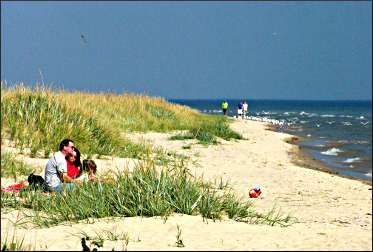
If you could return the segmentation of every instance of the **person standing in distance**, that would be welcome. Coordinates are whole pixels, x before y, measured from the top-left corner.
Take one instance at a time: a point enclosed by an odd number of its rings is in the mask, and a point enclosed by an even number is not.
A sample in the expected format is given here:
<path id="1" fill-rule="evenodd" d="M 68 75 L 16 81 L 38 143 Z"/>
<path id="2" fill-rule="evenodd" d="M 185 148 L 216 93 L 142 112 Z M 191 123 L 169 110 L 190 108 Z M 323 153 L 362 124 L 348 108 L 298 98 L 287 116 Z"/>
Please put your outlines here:
<path id="1" fill-rule="evenodd" d="M 246 100 L 245 100 L 242 106 L 243 114 L 243 118 L 247 119 L 245 118 L 247 118 L 248 109 L 248 105 Z"/>
<path id="2" fill-rule="evenodd" d="M 65 139 L 61 141 L 59 147 L 59 151 L 55 153 L 48 161 L 45 168 L 45 181 L 44 190 L 48 192 L 62 192 L 63 188 L 63 182 L 75 182 L 72 178 L 67 175 L 67 163 L 65 158 L 67 154 L 72 154 L 75 148 L 74 143 L 71 139 Z"/>
<path id="3" fill-rule="evenodd" d="M 228 106 L 229 106 L 227 101 L 225 100 L 224 100 L 221 105 L 222 110 L 224 115 L 227 115 Z"/>
<path id="4" fill-rule="evenodd" d="M 243 103 L 244 102 L 240 101 L 237 106 L 237 118 L 243 118 L 243 113 L 242 108 L 243 110 Z"/>

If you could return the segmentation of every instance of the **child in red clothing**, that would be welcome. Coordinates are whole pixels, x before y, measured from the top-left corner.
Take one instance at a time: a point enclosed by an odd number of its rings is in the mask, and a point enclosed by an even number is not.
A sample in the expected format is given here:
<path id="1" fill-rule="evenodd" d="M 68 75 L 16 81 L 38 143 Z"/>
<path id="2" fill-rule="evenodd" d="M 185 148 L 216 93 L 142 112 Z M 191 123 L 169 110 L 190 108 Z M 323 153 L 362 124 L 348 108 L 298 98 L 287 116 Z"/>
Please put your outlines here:
<path id="1" fill-rule="evenodd" d="M 81 165 L 80 156 L 80 152 L 76 147 L 75 150 L 70 154 L 66 155 L 67 169 L 67 175 L 72 178 L 74 179 L 78 177 L 80 175 L 81 171 Z"/>

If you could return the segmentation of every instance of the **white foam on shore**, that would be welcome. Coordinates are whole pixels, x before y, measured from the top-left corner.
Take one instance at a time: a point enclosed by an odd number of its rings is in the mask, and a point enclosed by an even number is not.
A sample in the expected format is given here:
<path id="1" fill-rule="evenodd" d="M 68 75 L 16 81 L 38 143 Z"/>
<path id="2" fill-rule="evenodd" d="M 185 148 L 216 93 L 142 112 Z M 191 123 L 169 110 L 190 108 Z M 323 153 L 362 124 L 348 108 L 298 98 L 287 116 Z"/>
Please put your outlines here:
<path id="1" fill-rule="evenodd" d="M 353 118 L 353 116 L 349 115 L 339 115 L 339 117 L 344 118 Z"/>
<path id="2" fill-rule="evenodd" d="M 283 120 L 278 120 L 265 117 L 260 117 L 248 116 L 247 119 L 255 121 L 258 121 L 270 123 L 274 125 L 284 126 L 285 125 L 291 125 L 291 123 L 287 123 Z"/>
<path id="3" fill-rule="evenodd" d="M 333 148 L 329 149 L 327 151 L 321 152 L 321 154 L 328 155 L 337 156 L 338 154 L 338 153 L 342 152 L 340 149 L 336 148 Z"/>
<path id="4" fill-rule="evenodd" d="M 342 162 L 347 163 L 353 163 L 354 162 L 362 160 L 358 157 L 354 158 L 349 158 Z"/>

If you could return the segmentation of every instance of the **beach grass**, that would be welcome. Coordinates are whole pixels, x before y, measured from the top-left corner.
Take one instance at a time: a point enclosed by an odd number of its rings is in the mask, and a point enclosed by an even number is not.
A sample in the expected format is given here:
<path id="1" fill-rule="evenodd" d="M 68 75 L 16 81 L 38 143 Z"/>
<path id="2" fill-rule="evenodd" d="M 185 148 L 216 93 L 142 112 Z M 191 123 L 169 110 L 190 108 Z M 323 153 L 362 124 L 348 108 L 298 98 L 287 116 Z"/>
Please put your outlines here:
<path id="1" fill-rule="evenodd" d="M 132 172 L 126 171 L 119 174 L 117 178 L 104 182 L 88 183 L 76 187 L 71 191 L 67 191 L 63 193 L 51 194 L 46 195 L 39 192 L 24 190 L 17 195 L 12 193 L 1 193 L 1 208 L 21 208 L 32 209 L 32 214 L 25 214 L 29 220 L 41 227 L 47 227 L 64 223 L 76 223 L 84 220 L 88 222 L 94 218 L 146 216 L 168 216 L 174 213 L 193 215 L 200 215 L 205 219 L 219 220 L 226 216 L 237 221 L 247 222 L 251 223 L 256 222 L 284 225 L 291 219 L 280 216 L 264 216 L 255 212 L 253 205 L 250 201 L 238 198 L 228 191 L 221 194 L 221 190 L 217 190 L 218 185 L 212 186 L 208 183 L 204 183 L 201 179 L 193 178 L 184 166 L 165 167 L 159 170 L 151 160 L 138 162 Z"/>
<path id="2" fill-rule="evenodd" d="M 215 121 L 205 122 L 197 126 L 191 127 L 188 132 L 179 133 L 170 137 L 169 140 L 180 140 L 193 139 L 197 139 L 199 144 L 217 144 L 218 142 L 217 137 L 221 138 L 225 140 L 236 139 L 242 139 L 242 136 L 229 128 L 227 120 L 221 117 L 215 117 Z"/>
<path id="3" fill-rule="evenodd" d="M 134 216 L 162 216 L 166 219 L 173 213 L 200 215 L 205 219 L 217 220 L 226 217 L 239 221 L 251 223 L 263 223 L 285 225 L 291 221 L 287 216 L 256 213 L 251 202 L 246 199 L 239 198 L 226 189 L 227 185 L 222 180 L 217 186 L 192 176 L 187 165 L 191 158 L 142 143 L 135 143 L 126 138 L 126 133 L 138 131 L 142 132 L 151 131 L 164 132 L 172 130 L 186 131 L 185 135 L 179 135 L 179 139 L 185 137 L 196 139 L 203 144 L 217 144 L 219 137 L 226 140 L 242 138 L 228 127 L 229 119 L 222 116 L 203 115 L 197 111 L 184 106 L 170 103 L 161 98 L 138 95 L 101 93 L 97 94 L 77 92 L 54 91 L 45 86 L 27 87 L 20 85 L 10 88 L 4 87 L 2 82 L 1 91 L 1 139 L 8 138 L 21 150 L 29 150 L 31 155 L 48 157 L 57 147 L 60 141 L 65 138 L 72 138 L 82 153 L 89 157 L 94 155 L 128 157 L 139 160 L 133 171 L 118 172 L 117 177 L 102 176 L 101 180 L 75 187 L 73 191 L 60 194 L 44 194 L 37 191 L 24 190 L 17 194 L 1 192 L 1 208 L 31 209 L 33 214 L 25 213 L 26 217 L 39 226 L 52 226 L 67 222 L 91 221 L 96 218 Z M 10 156 L 2 155 L 2 176 L 28 175 L 30 171 Z"/>
<path id="4" fill-rule="evenodd" d="M 8 237 L 3 241 L 1 243 L 1 251 L 30 251 L 32 250 L 30 245 L 27 245 L 27 247 L 24 243 L 24 238 L 20 239 L 14 237 L 16 236 L 13 236 L 10 241 L 8 241 Z"/>
<path id="5" fill-rule="evenodd" d="M 188 130 L 193 137 L 205 144 L 216 143 L 216 136 L 226 139 L 241 137 L 228 127 L 228 119 L 222 116 L 214 116 L 204 115 L 188 107 L 170 103 L 160 97 L 150 97 L 141 95 L 102 93 L 66 92 L 62 90 L 52 90 L 46 86 L 37 85 L 33 88 L 27 87 L 22 84 L 9 88 L 2 82 L 1 87 L 1 139 L 8 138 L 22 151 L 28 149 L 32 157 L 39 156 L 49 157 L 52 152 L 56 150 L 60 141 L 65 138 L 73 139 L 81 152 L 90 155 L 113 155 L 121 157 L 141 158 L 145 153 L 152 150 L 149 146 L 135 143 L 126 138 L 124 132 L 146 132 L 150 131 L 163 132 L 174 130 Z"/>
<path id="6" fill-rule="evenodd" d="M 1 167 L 0 171 L 1 173 L 1 177 L 4 178 L 8 177 L 9 178 L 13 178 L 16 182 L 19 177 L 23 177 L 28 176 L 32 173 L 34 169 L 30 166 L 21 161 L 15 159 L 15 158 L 14 154 L 1 151 Z"/>

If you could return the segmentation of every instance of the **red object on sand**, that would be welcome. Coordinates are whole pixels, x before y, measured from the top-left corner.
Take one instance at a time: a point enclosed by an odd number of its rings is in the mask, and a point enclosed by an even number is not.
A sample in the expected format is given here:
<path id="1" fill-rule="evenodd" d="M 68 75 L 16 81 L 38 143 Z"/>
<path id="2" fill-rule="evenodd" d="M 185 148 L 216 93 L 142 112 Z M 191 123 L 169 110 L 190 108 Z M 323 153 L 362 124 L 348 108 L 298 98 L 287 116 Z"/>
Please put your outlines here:
<path id="1" fill-rule="evenodd" d="M 1 188 L 1 191 L 8 192 L 19 192 L 22 188 L 26 188 L 27 186 L 23 184 L 14 184 L 12 185 L 11 185 L 5 188 Z"/>
<path id="2" fill-rule="evenodd" d="M 256 198 L 261 194 L 261 190 L 257 190 L 251 189 L 249 192 L 250 199 L 251 198 Z"/>

